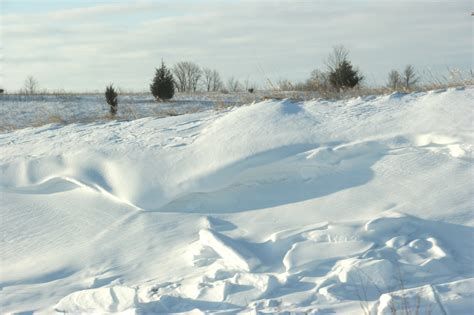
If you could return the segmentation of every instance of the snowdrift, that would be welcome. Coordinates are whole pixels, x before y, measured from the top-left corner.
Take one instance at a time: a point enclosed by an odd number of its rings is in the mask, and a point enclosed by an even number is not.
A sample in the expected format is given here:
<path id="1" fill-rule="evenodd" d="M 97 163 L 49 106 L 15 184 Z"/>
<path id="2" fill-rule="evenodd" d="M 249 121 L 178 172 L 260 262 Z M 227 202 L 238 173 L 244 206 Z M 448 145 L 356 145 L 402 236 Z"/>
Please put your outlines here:
<path id="1" fill-rule="evenodd" d="M 474 87 L 418 93 L 366 97 L 342 101 L 266 101 L 219 112 L 210 111 L 160 119 L 146 118 L 132 121 L 88 124 L 54 125 L 24 129 L 0 135 L 1 242 L 0 253 L 0 309 L 2 313 L 24 312 L 90 314 L 124 313 L 129 314 L 281 312 L 361 314 L 365 311 L 374 314 L 391 314 L 392 310 L 419 309 L 436 314 L 465 314 L 474 312 L 474 248 L 472 131 Z"/>

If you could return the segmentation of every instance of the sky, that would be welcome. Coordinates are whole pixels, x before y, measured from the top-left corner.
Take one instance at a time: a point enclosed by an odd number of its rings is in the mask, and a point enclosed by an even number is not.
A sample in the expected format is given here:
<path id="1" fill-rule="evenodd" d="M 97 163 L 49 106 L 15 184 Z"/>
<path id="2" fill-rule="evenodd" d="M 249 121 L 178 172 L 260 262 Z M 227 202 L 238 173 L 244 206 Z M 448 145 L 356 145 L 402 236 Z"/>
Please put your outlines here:
<path id="1" fill-rule="evenodd" d="M 281 79 L 305 81 L 313 69 L 324 69 L 326 60 L 333 46 L 342 44 L 350 51 L 349 60 L 365 74 L 365 84 L 372 86 L 385 85 L 388 72 L 392 69 L 402 70 L 407 64 L 412 64 L 421 76 L 446 74 L 447 68 L 456 68 L 466 72 L 473 68 L 473 40 L 474 18 L 470 14 L 474 9 L 471 0 L 392 0 L 326 1 L 272 0 L 190 0 L 184 1 L 158 0 L 0 0 L 0 86 L 9 91 L 21 89 L 27 76 L 35 77 L 41 89 L 75 91 L 100 91 L 110 82 L 127 91 L 147 91 L 156 67 L 163 61 L 170 67 L 178 61 L 192 61 L 201 66 L 218 70 L 225 81 L 232 76 L 262 88 L 266 87 L 268 80 L 275 82 Z"/>

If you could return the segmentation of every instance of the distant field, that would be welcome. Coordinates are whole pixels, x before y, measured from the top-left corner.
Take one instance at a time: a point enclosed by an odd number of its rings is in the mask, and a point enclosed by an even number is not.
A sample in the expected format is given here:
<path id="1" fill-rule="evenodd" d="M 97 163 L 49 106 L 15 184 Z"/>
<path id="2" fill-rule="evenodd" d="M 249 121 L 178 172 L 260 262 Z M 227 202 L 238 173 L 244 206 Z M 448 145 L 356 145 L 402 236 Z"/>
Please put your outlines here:
<path id="1" fill-rule="evenodd" d="M 109 120 L 109 109 L 103 94 L 25 95 L 13 94 L 0 95 L 0 131 L 6 131 L 28 127 L 40 126 L 50 123 L 85 123 L 94 121 Z M 278 97 L 298 97 L 305 98 L 318 96 L 314 93 L 278 92 L 259 91 L 255 93 L 242 92 L 230 93 L 198 93 L 188 94 L 179 92 L 171 102 L 156 102 L 150 93 L 119 95 L 119 110 L 116 119 L 123 120 L 129 120 L 152 116 L 160 117 L 178 115 L 186 113 L 222 108 L 259 101 L 267 96 Z"/>
<path id="2" fill-rule="evenodd" d="M 89 95 L 75 94 L 67 95 L 4 95 L 0 96 L 0 129 L 4 131 L 34 126 L 38 126 L 50 123 L 63 123 L 86 122 L 109 119 L 109 108 L 102 94 Z M 227 96 L 221 95 L 212 96 L 208 95 L 178 95 L 172 102 L 160 103 L 156 102 L 151 95 L 142 94 L 124 95 L 119 97 L 119 110 L 117 118 L 127 120 L 151 116 L 164 116 L 189 112 L 200 111 L 214 108 L 218 102 L 231 105 L 238 102 L 238 95 L 232 95 Z"/>

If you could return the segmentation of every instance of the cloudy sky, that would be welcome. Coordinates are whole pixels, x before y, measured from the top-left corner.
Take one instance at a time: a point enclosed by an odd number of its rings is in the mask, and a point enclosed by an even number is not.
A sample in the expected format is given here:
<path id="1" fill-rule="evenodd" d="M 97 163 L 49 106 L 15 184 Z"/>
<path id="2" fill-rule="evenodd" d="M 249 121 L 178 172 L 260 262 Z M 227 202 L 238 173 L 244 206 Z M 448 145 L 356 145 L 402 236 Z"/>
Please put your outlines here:
<path id="1" fill-rule="evenodd" d="M 344 44 L 350 51 L 350 60 L 364 72 L 367 85 L 384 84 L 388 70 L 401 68 L 412 63 L 419 72 L 444 73 L 449 66 L 467 70 L 473 68 L 473 18 L 469 15 L 473 9 L 471 0 L 410 0 L 308 1 L 223 0 L 219 1 L 203 0 L 176 1 L 161 0 L 0 0 L 1 32 L 0 73 L 3 87 L 9 91 L 21 88 L 26 77 L 32 75 L 39 81 L 41 88 L 80 91 L 102 90 L 105 85 L 111 82 L 122 88 L 137 91 L 146 91 L 156 68 L 162 59 L 169 65 L 184 59 L 219 70 L 224 78 L 233 76 L 265 87 L 267 78 L 273 81 L 284 78 L 298 81 L 307 79 L 312 69 L 324 67 L 324 62 L 333 45 Z"/>

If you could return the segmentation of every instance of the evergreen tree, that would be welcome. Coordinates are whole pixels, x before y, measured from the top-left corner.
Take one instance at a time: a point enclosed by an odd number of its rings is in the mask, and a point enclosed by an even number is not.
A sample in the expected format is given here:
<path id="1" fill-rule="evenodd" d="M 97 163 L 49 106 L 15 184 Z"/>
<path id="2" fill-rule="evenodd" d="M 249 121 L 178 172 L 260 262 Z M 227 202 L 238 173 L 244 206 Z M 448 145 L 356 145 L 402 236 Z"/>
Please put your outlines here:
<path id="1" fill-rule="evenodd" d="M 152 94 L 156 99 L 165 100 L 171 99 L 174 95 L 175 91 L 175 82 L 172 73 L 168 70 L 163 61 L 162 62 L 161 67 L 156 69 L 156 73 L 151 85 L 150 84 L 150 89 Z"/>
<path id="2" fill-rule="evenodd" d="M 334 68 L 329 74 L 329 80 L 332 86 L 338 89 L 352 88 L 359 84 L 363 80 L 363 76 L 359 74 L 358 70 L 354 70 L 349 60 L 343 59 L 338 67 Z"/>
<path id="3" fill-rule="evenodd" d="M 110 114 L 113 116 L 115 116 L 117 112 L 118 108 L 118 95 L 114 88 L 112 84 L 111 85 L 106 87 L 105 96 L 107 102 L 110 106 Z"/>

